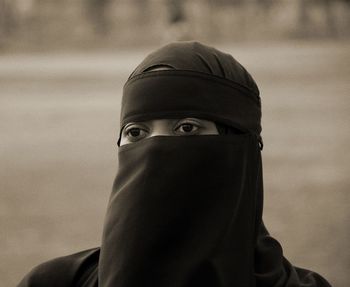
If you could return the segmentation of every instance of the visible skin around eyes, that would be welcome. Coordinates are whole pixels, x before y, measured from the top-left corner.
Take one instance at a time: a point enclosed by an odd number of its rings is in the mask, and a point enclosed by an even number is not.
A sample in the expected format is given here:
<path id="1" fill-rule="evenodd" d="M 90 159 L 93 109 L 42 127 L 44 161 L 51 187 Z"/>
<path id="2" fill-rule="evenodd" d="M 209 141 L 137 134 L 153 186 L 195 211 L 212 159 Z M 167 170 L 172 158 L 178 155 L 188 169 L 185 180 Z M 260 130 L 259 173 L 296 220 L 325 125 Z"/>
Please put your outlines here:
<path id="1" fill-rule="evenodd" d="M 147 121 L 139 122 L 131 122 L 125 125 L 122 131 L 121 135 L 120 146 L 137 142 L 146 138 L 157 136 L 178 136 L 201 135 L 217 135 L 218 131 L 214 122 L 206 120 L 195 118 L 184 118 L 182 119 L 156 119 Z"/>

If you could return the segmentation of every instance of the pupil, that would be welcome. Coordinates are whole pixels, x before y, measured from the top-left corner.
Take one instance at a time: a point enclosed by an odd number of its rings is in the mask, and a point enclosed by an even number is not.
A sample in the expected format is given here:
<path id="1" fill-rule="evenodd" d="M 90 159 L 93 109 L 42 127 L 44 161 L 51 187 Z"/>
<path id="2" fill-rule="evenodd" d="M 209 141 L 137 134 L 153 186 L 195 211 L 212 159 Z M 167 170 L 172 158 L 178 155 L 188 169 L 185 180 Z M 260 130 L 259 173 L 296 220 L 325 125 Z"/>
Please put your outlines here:
<path id="1" fill-rule="evenodd" d="M 136 128 L 131 128 L 129 132 L 131 136 L 136 137 L 140 135 L 140 129 Z"/>
<path id="2" fill-rule="evenodd" d="M 182 126 L 183 130 L 183 131 L 187 132 L 191 132 L 193 128 L 194 127 L 190 124 L 185 124 Z"/>

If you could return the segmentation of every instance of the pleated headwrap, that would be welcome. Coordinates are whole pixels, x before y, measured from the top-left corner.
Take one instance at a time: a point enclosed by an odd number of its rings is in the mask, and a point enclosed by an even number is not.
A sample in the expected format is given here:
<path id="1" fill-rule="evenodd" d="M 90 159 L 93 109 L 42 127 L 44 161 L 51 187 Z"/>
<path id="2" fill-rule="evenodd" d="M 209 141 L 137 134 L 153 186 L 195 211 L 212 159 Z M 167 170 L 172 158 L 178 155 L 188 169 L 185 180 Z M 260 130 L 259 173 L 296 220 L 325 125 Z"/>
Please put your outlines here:
<path id="1" fill-rule="evenodd" d="M 272 286 L 276 287 L 315 286 L 330 286 L 323 278 L 314 272 L 292 266 L 283 256 L 281 245 L 269 235 L 262 221 L 263 191 L 261 152 L 261 106 L 258 88 L 252 77 L 232 56 L 197 42 L 179 42 L 167 45 L 152 53 L 133 71 L 124 87 L 121 116 L 121 127 L 128 123 L 153 119 L 194 117 L 210 120 L 241 130 L 245 133 L 235 135 L 163 136 L 150 137 L 131 144 L 124 145 L 119 148 L 119 170 L 115 180 L 106 216 L 98 270 L 99 286 L 108 287 L 235 287 Z"/>

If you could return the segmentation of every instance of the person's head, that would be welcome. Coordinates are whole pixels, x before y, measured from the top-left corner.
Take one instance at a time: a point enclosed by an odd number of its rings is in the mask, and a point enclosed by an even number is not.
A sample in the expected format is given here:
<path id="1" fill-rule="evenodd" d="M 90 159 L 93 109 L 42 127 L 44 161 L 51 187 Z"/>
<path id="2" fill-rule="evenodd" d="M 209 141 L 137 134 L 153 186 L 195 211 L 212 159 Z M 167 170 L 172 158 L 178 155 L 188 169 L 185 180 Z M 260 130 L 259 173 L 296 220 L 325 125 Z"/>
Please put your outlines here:
<path id="1" fill-rule="evenodd" d="M 124 86 L 121 115 L 121 130 L 118 173 L 114 183 L 106 218 L 99 265 L 101 284 L 111 286 L 221 286 L 223 281 L 228 286 L 250 286 L 254 279 L 252 274 L 254 250 L 262 220 L 262 177 L 260 144 L 260 101 L 258 88 L 250 75 L 232 56 L 197 42 L 177 42 L 165 46 L 148 55 L 132 73 Z"/>
<path id="2" fill-rule="evenodd" d="M 125 86 L 122 105 L 120 145 L 130 144 L 154 136 L 184 136 L 191 135 L 236 134 L 249 133 L 255 136 L 261 145 L 262 141 L 260 135 L 261 129 L 260 125 L 261 111 L 259 91 L 254 81 L 248 72 L 230 55 L 213 48 L 197 42 L 177 42 L 165 46 L 152 53 L 143 60 L 130 76 Z"/>

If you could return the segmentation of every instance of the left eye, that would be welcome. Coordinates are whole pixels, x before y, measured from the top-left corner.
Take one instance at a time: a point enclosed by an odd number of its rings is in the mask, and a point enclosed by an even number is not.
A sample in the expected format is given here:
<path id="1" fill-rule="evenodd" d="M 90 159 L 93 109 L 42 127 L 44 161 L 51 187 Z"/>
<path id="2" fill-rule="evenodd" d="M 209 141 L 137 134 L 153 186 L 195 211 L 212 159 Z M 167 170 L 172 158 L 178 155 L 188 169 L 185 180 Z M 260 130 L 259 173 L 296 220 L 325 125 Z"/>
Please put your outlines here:
<path id="1" fill-rule="evenodd" d="M 176 132 L 182 134 L 192 134 L 196 132 L 199 128 L 198 126 L 192 123 L 181 123 L 183 124 L 179 124 L 175 129 Z"/>
<path id="2" fill-rule="evenodd" d="M 148 135 L 148 132 L 142 127 L 138 125 L 134 124 L 127 127 L 123 133 L 124 138 L 129 142 L 135 142 L 140 140 L 144 138 Z"/>

